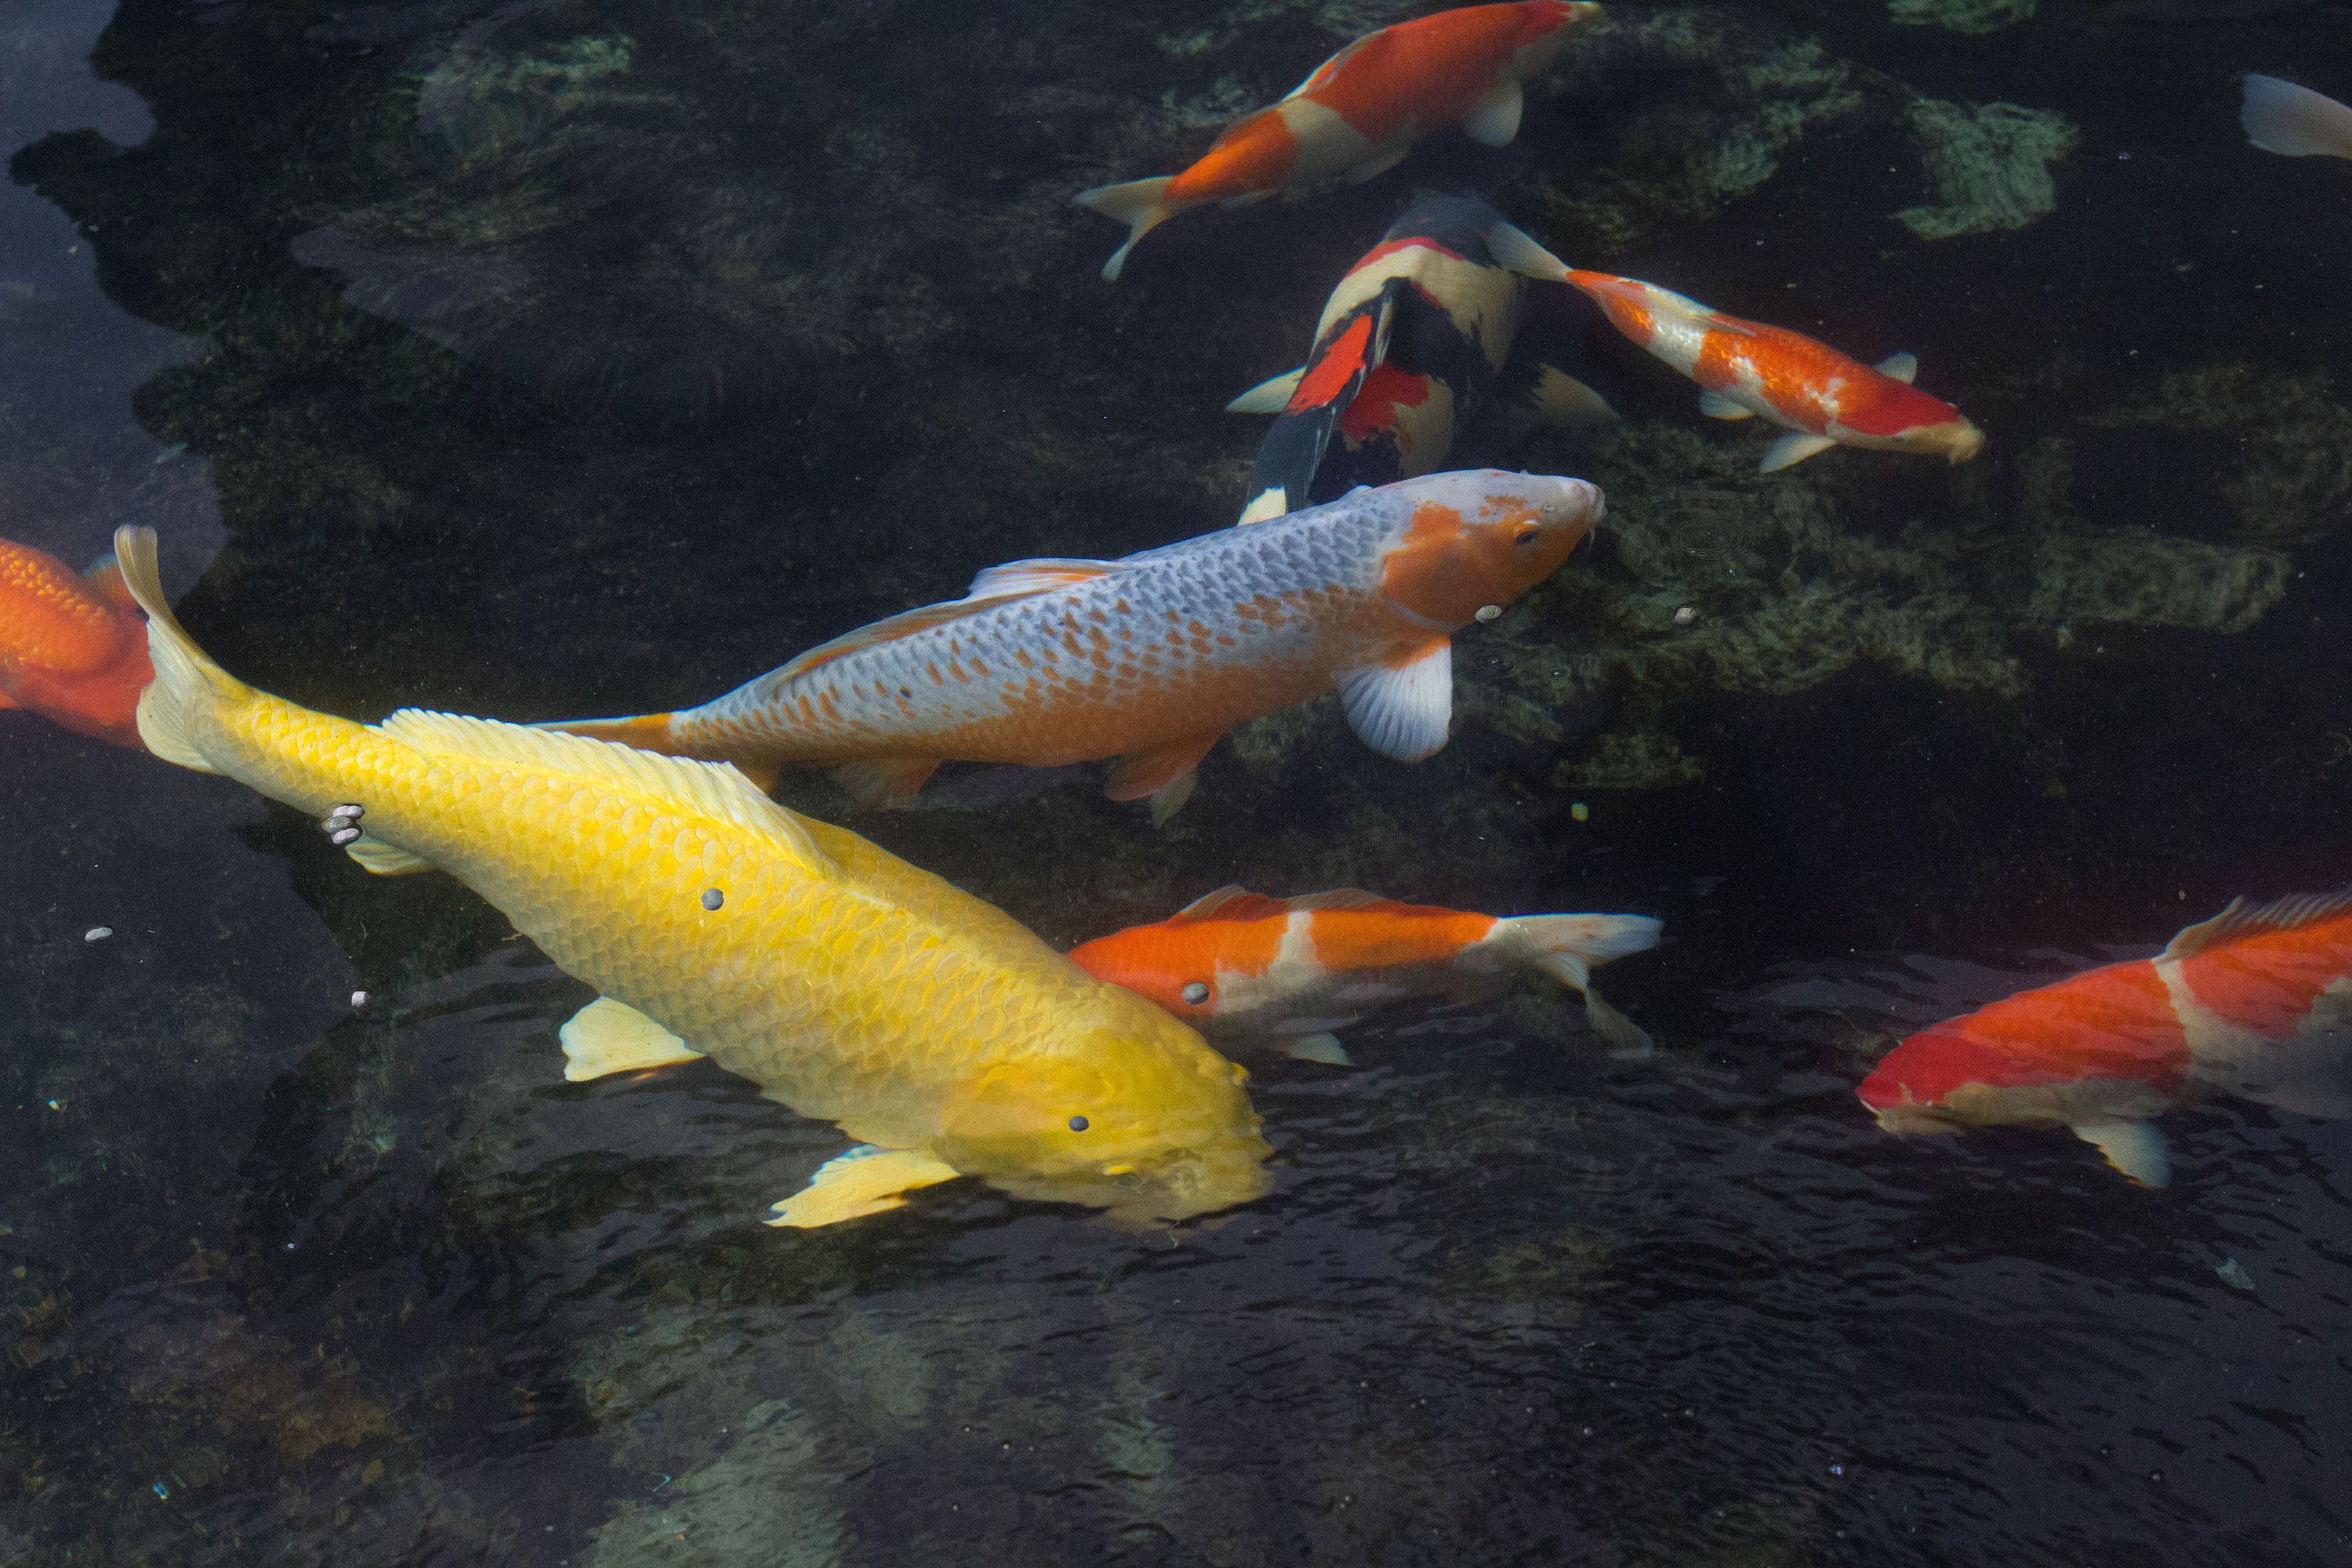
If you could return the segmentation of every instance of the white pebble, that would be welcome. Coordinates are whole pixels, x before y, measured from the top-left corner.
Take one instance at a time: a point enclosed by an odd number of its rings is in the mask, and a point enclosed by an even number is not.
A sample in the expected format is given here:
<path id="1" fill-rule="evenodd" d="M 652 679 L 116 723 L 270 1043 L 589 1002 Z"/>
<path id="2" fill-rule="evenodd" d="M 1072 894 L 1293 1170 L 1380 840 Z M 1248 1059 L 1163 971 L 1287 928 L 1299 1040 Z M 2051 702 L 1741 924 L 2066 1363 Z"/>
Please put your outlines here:
<path id="1" fill-rule="evenodd" d="M 355 990 L 351 994 L 350 1004 L 352 1008 L 357 1009 L 364 1006 L 369 998 L 369 993 L 364 990 Z"/>
<path id="2" fill-rule="evenodd" d="M 1475 619 L 1482 623 L 1487 623 L 1498 618 L 1502 612 L 1501 606 L 1495 605 L 1487 605 L 1478 608 L 1475 613 Z"/>
<path id="3" fill-rule="evenodd" d="M 1694 623 L 1697 617 L 1697 612 L 1694 607 L 1686 605 L 1678 608 L 1675 611 L 1672 618 L 1675 625 L 1680 626 L 1686 626 Z"/>
<path id="4" fill-rule="evenodd" d="M 85 933 L 84 939 L 86 942 L 95 943 L 111 937 L 114 933 L 112 928 L 101 925 L 89 928 Z"/>

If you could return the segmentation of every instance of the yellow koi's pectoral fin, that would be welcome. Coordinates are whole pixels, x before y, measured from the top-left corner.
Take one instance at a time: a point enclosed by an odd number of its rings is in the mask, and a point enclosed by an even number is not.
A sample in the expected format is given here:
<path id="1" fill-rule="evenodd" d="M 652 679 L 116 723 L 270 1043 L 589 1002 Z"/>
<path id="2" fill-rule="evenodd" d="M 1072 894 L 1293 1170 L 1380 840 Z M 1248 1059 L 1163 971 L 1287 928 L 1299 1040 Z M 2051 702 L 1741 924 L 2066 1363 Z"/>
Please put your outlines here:
<path id="1" fill-rule="evenodd" d="M 927 1154 L 912 1150 L 883 1150 L 872 1145 L 860 1145 L 824 1163 L 802 1191 L 772 1205 L 772 1217 L 764 1222 L 772 1227 L 815 1228 L 901 1207 L 908 1192 L 957 1178 L 963 1173 Z"/>
<path id="2" fill-rule="evenodd" d="M 2078 1138 L 2098 1149 L 2112 1167 L 2138 1184 L 2153 1188 L 2168 1186 L 2170 1176 L 2168 1152 L 2161 1133 L 2148 1122 L 2131 1120 L 2105 1120 L 2076 1122 L 2069 1128 Z"/>
<path id="3" fill-rule="evenodd" d="M 940 764 L 940 759 L 877 758 L 841 764 L 831 771 L 835 782 L 858 809 L 881 809 L 899 805 L 915 795 Z"/>
<path id="4" fill-rule="evenodd" d="M 1769 473 L 1791 466 L 1833 447 L 1837 443 L 1829 437 L 1800 432 L 1790 432 L 1774 442 L 1759 463 L 1759 471 Z"/>
<path id="5" fill-rule="evenodd" d="M 608 998 L 598 997 L 561 1026 L 559 1037 L 566 1058 L 564 1075 L 567 1081 L 583 1081 L 619 1072 L 649 1069 L 701 1058 L 702 1055 L 646 1015 Z"/>
<path id="6" fill-rule="evenodd" d="M 1152 819 L 1155 825 L 1163 824 L 1180 809 L 1192 794 L 1197 764 L 1224 734 L 1222 729 L 1209 732 L 1184 737 L 1124 758 L 1113 771 L 1104 791 L 1108 798 L 1121 802 L 1150 796 Z"/>
<path id="7" fill-rule="evenodd" d="M 362 837 L 345 845 L 346 854 L 372 875 L 389 877 L 412 874 L 436 868 L 430 861 L 411 852 L 377 840 Z"/>

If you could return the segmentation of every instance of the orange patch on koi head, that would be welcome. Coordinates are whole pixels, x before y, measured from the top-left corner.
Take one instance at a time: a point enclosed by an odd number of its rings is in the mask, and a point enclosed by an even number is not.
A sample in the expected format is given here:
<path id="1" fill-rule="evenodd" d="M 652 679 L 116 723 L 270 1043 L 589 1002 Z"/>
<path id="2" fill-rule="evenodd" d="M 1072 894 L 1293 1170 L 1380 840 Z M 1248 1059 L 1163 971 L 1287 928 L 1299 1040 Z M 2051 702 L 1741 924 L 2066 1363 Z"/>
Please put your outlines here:
<path id="1" fill-rule="evenodd" d="M 1424 620 L 1449 627 L 1470 624 L 1490 606 L 1499 609 L 1552 574 L 1604 512 L 1600 490 L 1583 480 L 1488 471 L 1436 475 L 1393 488 L 1411 490 L 1416 500 L 1405 533 L 1390 548 L 1382 566 L 1381 589 L 1390 602 Z"/>

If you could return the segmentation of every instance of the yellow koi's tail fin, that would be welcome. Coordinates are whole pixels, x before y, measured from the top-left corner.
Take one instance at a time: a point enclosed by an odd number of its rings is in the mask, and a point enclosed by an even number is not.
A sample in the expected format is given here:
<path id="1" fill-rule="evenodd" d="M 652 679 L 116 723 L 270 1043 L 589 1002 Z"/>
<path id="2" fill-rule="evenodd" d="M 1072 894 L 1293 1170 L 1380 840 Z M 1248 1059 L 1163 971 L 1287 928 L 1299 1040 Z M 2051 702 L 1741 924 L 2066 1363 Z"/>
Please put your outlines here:
<path id="1" fill-rule="evenodd" d="M 155 678 L 141 696 L 136 711 L 141 740 L 156 755 L 182 766 L 205 773 L 221 772 L 201 749 L 202 719 L 225 703 L 236 700 L 249 691 L 203 652 L 176 620 L 162 589 L 155 532 L 151 528 L 125 525 L 115 532 L 115 558 L 125 587 L 147 617 L 149 649 Z"/>
<path id="2" fill-rule="evenodd" d="M 1156 177 L 1091 188 L 1076 195 L 1072 202 L 1129 226 L 1129 237 L 1103 267 L 1102 275 L 1108 281 L 1118 279 L 1129 253 L 1143 236 L 1180 210 L 1167 204 L 1163 197 L 1171 176 Z"/>
<path id="3" fill-rule="evenodd" d="M 774 760 L 716 752 L 690 747 L 677 736 L 671 713 L 664 712 L 626 717 L 541 722 L 534 727 L 616 743 L 656 753 L 730 762 L 765 794 L 773 792 L 780 766 Z"/>

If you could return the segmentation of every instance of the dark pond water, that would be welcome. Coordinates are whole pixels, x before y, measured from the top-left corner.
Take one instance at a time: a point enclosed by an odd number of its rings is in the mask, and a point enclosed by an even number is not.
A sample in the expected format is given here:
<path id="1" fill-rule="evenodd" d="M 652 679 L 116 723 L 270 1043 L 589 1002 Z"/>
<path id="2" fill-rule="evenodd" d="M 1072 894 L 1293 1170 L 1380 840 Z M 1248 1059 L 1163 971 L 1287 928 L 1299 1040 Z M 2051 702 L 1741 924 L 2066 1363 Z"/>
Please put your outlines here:
<path id="1" fill-rule="evenodd" d="M 1688 388 L 1568 299 L 1538 299 L 1524 340 L 1608 392 L 1624 421 L 1456 455 L 1602 483 L 1612 523 L 1554 582 L 1458 645 L 1455 740 L 1410 770 L 1365 752 L 1328 702 L 1245 730 L 1164 830 L 1088 788 L 846 821 L 1068 944 L 1232 881 L 1286 893 L 1349 883 L 1489 910 L 1636 909 L 1665 919 L 1666 945 L 1612 969 L 1610 996 L 1661 1039 L 1653 1061 L 1611 1062 L 1561 996 L 1391 1016 L 1349 1034 L 1356 1069 L 1255 1062 L 1276 1189 L 1238 1212 L 1145 1236 L 957 1183 L 878 1220 L 803 1234 L 756 1223 L 841 1142 L 707 1065 L 634 1084 L 563 1084 L 554 1028 L 589 996 L 450 879 L 364 878 L 300 818 L 222 781 L 0 714 L 0 1563 L 2314 1564 L 2352 1562 L 2352 1128 L 2222 1100 L 2169 1117 L 2175 1184 L 2140 1191 L 2063 1134 L 1888 1138 L 1850 1092 L 1891 1037 L 2095 960 L 2146 952 L 2232 897 L 2322 889 L 2352 879 L 2352 168 L 2252 152 L 2235 125 L 2240 71 L 2352 92 L 2343 7 L 2201 0 L 1832 0 L 1618 10 L 1546 79 L 1508 149 L 1438 137 L 1389 175 L 1300 203 L 1192 215 L 1147 239 L 1117 287 L 1095 276 L 1116 232 L 1066 200 L 1080 186 L 1172 168 L 1349 37 L 1412 10 L 1376 0 L 932 5 L 867 0 L 12 0 L 1 24 L 0 532 L 81 562 L 124 520 L 154 522 L 184 620 L 225 666 L 271 691 L 363 719 L 408 702 L 512 719 L 674 707 L 1016 556 L 1121 554 L 1223 525 L 1238 507 L 1260 426 L 1220 405 L 1303 354 L 1324 293 L 1418 189 L 1475 190 L 1574 264 L 1648 279 L 1873 358 L 1903 348 L 1990 436 L 1968 467 L 1850 451 L 1759 477 L 1762 435 L 1696 418 Z M 787 778 L 788 802 L 842 818 L 823 782 Z"/>

